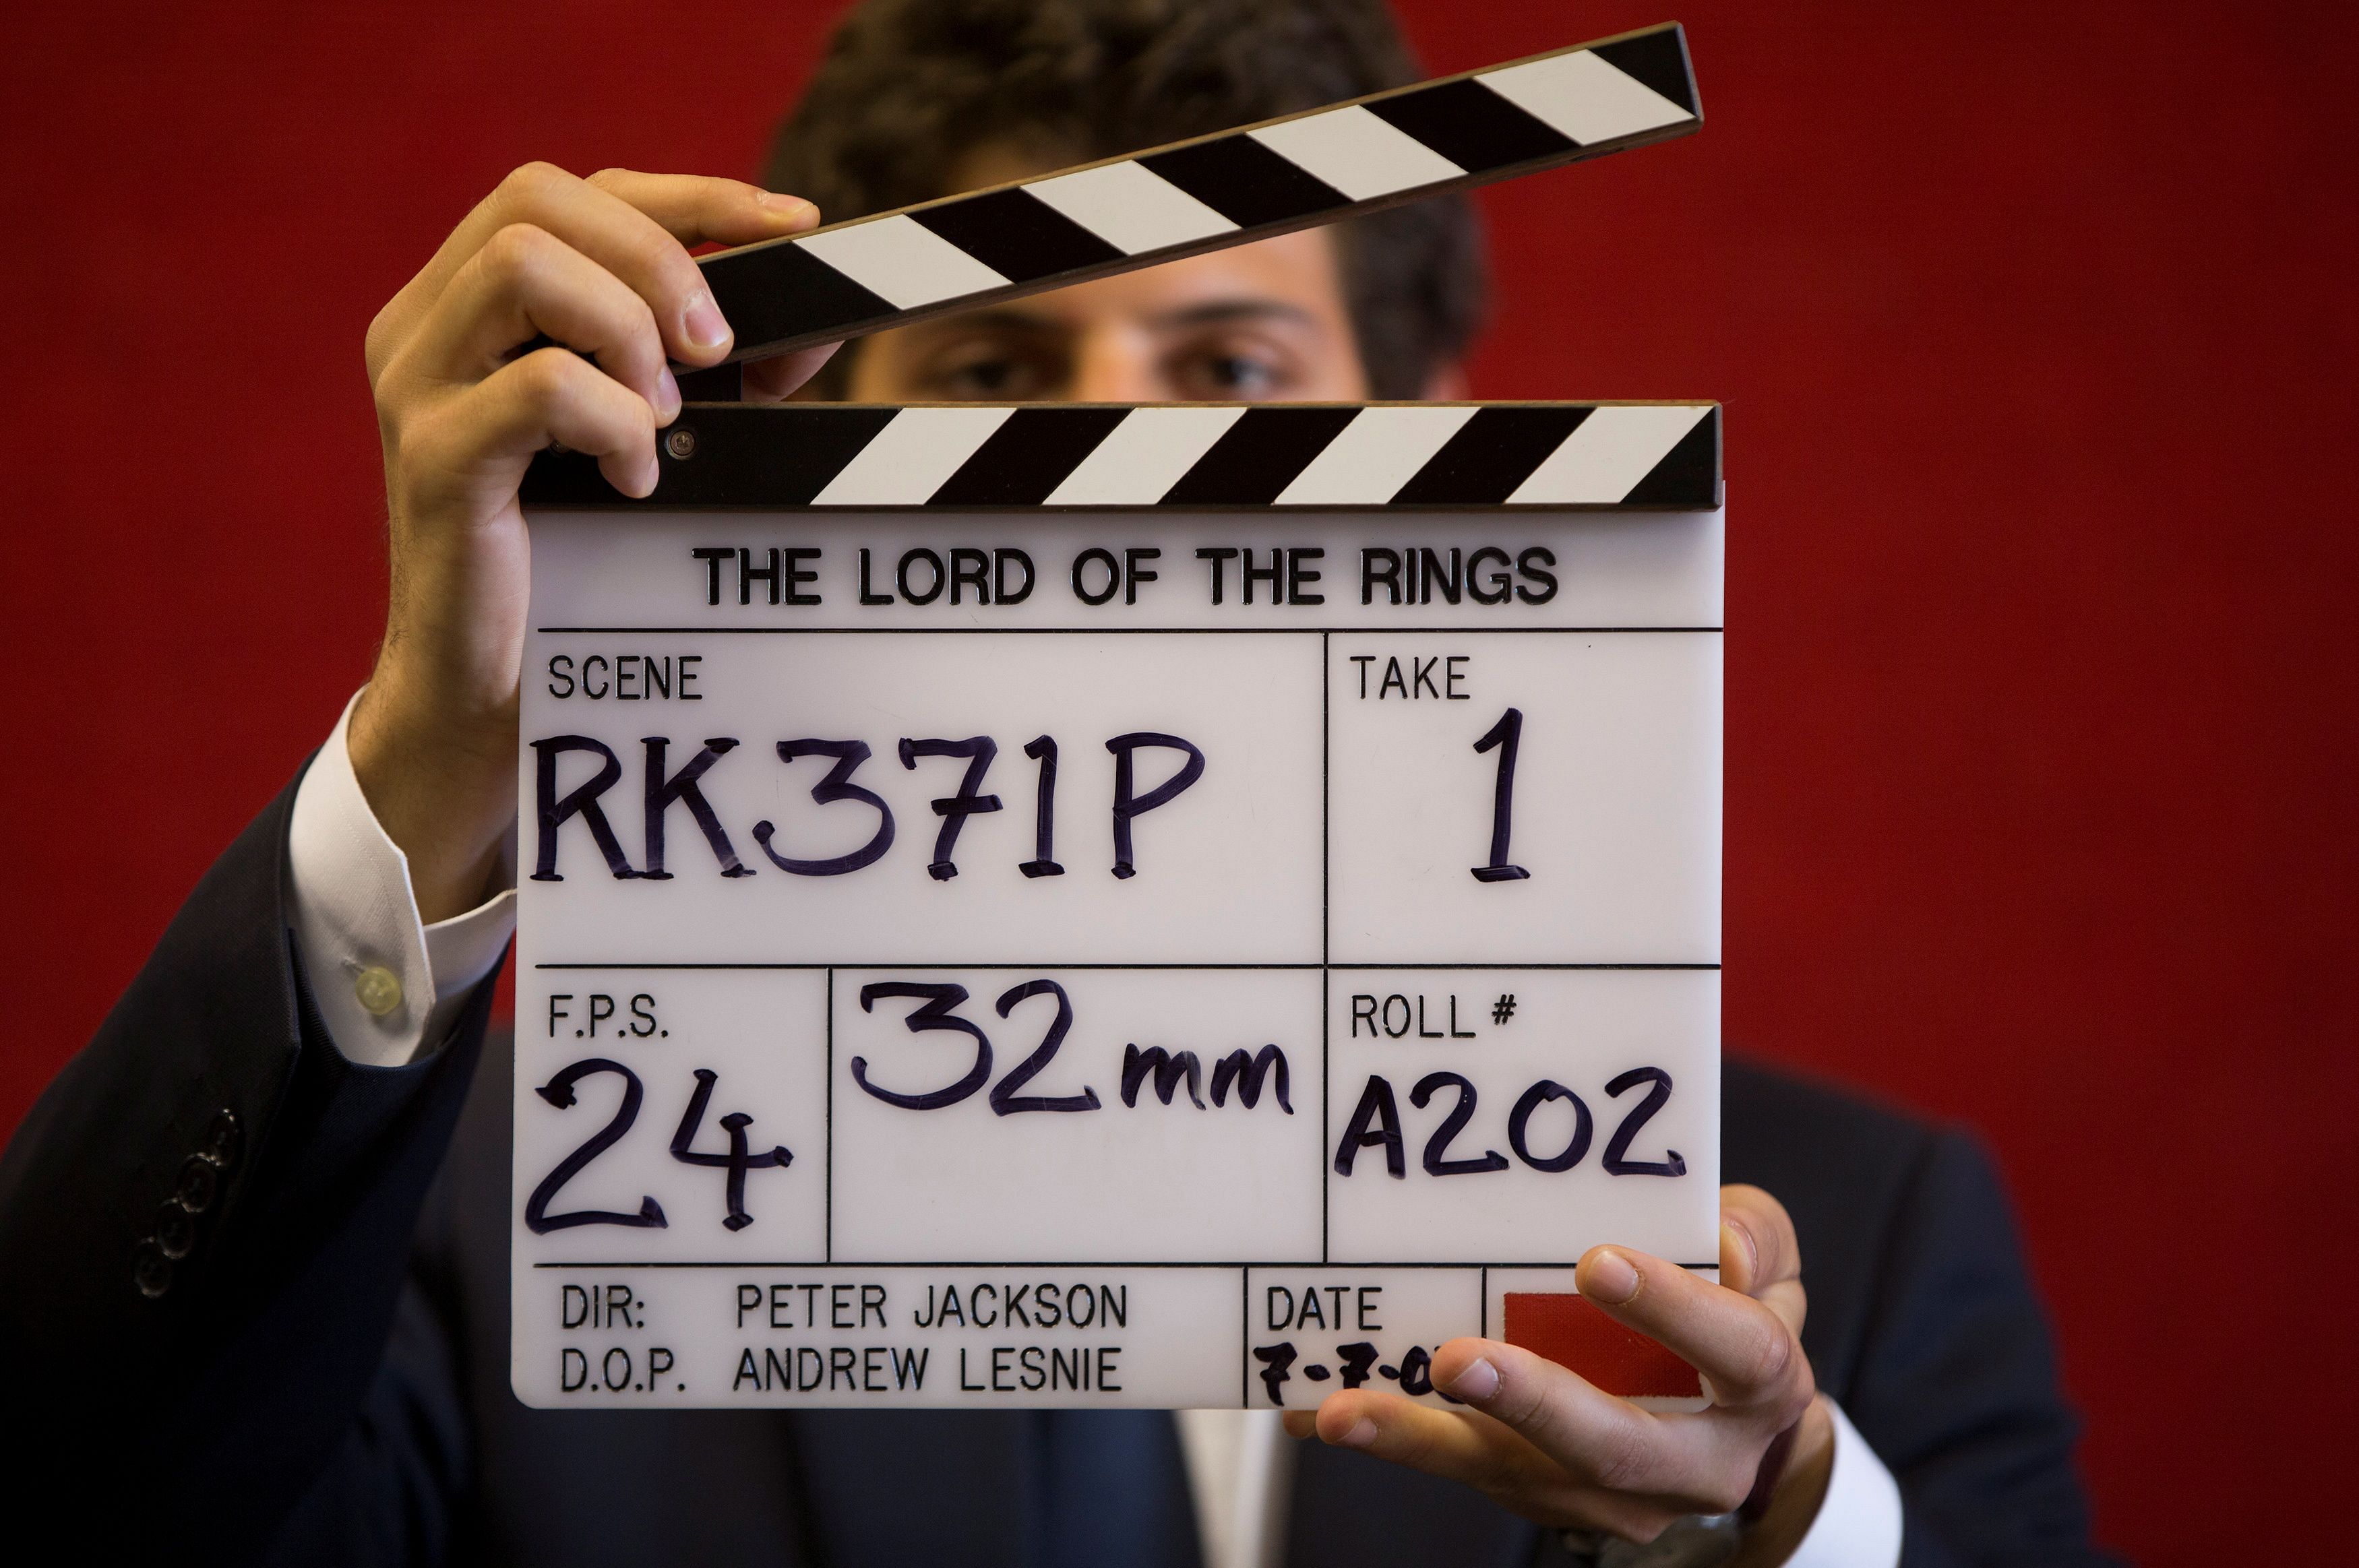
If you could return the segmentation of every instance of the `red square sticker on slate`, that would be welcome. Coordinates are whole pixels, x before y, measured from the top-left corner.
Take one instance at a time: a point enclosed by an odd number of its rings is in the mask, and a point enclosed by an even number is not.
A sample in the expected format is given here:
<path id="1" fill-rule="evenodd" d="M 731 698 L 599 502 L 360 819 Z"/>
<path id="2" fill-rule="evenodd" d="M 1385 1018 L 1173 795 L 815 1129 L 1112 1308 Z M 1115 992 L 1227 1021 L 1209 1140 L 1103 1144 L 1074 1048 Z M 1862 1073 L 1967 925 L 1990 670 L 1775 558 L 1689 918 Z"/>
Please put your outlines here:
<path id="1" fill-rule="evenodd" d="M 1696 1398 L 1702 1392 L 1699 1372 L 1663 1346 L 1616 1322 L 1575 1292 L 1509 1292 L 1505 1295 L 1504 1339 L 1569 1368 L 1603 1391 L 1621 1397 Z"/>

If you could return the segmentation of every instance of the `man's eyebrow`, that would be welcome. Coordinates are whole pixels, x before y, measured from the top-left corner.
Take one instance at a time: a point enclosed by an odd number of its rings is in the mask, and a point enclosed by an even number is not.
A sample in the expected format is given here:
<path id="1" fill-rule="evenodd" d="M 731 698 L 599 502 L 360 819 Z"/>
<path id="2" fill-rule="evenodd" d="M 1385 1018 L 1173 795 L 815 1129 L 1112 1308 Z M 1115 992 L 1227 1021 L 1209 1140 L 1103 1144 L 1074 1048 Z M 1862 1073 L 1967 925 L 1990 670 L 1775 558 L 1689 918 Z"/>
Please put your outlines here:
<path id="1" fill-rule="evenodd" d="M 1281 319 L 1311 326 L 1317 322 L 1314 314 L 1302 307 L 1266 298 L 1211 302 L 1184 308 L 1154 318 L 1154 325 L 1158 328 L 1185 328 L 1243 321 Z"/>
<path id="2" fill-rule="evenodd" d="M 1063 324 L 1049 316 L 1031 313 L 1018 307 L 998 307 L 959 312 L 933 322 L 921 323 L 908 330 L 923 332 L 930 329 L 954 330 L 978 329 L 1048 334 L 1061 330 Z"/>
<path id="3" fill-rule="evenodd" d="M 1152 318 L 1150 324 L 1158 330 L 1184 329 L 1235 322 L 1277 319 L 1309 325 L 1316 324 L 1315 314 L 1301 307 L 1274 299 L 1235 299 L 1212 301 L 1182 307 Z M 1051 334 L 1069 330 L 1068 324 L 1054 317 L 1030 311 L 1017 305 L 965 311 L 915 330 L 922 331 L 930 326 L 951 330 L 998 330 L 1035 334 Z"/>

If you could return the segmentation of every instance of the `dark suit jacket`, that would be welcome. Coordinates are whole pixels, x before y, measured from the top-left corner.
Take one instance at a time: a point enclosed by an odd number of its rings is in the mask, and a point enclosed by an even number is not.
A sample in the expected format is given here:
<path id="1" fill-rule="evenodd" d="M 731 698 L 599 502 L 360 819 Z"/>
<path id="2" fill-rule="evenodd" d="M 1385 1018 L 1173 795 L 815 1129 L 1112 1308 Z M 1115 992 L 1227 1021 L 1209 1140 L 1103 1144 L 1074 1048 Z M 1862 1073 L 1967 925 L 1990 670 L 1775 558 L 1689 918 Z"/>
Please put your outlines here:
<path id="1" fill-rule="evenodd" d="M 508 1391 L 509 1075 L 505 1038 L 486 1042 L 487 983 L 452 1041 L 430 1058 L 398 1069 L 353 1065 L 329 1041 L 291 949 L 282 896 L 291 785 L 210 870 L 92 1043 L 52 1083 L 0 1159 L 0 1384 L 20 1457 L 5 1468 L 21 1529 L 46 1520 L 76 1541 L 60 1558 L 94 1557 L 102 1545 L 158 1543 L 173 1562 L 515 1563 L 586 1568 L 607 1563 L 1037 1563 L 1041 1491 L 1060 1419 L 1038 1412 L 583 1412 L 527 1411 Z M 1901 1482 L 1909 1563 L 2093 1562 L 2049 1338 L 1992 1166 L 1968 1139 L 1734 1061 L 1723 1076 L 1724 1176 L 1775 1192 L 1795 1217 L 1811 1298 L 1805 1342 L 1818 1377 Z M 1300 1452 L 1288 1556 L 1296 1565 L 1518 1564 L 1558 1557 L 1553 1539 L 1469 1491 L 1311 1443 Z M 209 1146 L 234 1158 L 179 1260 L 162 1258 L 154 1242 L 191 1152 Z M 1103 1503 L 1116 1560 L 1168 1563 L 1190 1543 L 1136 1541 L 1116 1495 Z"/>

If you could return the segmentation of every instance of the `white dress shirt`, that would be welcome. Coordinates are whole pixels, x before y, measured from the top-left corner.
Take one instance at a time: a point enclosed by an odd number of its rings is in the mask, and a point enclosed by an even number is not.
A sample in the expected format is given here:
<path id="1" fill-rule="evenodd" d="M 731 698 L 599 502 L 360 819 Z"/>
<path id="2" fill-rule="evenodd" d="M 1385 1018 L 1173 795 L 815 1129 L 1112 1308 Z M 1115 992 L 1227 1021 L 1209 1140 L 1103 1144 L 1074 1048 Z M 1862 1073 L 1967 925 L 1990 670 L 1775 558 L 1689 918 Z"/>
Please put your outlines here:
<path id="1" fill-rule="evenodd" d="M 337 1049 L 351 1061 L 384 1067 L 407 1065 L 429 1044 L 440 1047 L 470 991 L 495 969 L 515 927 L 514 833 L 507 838 L 503 890 L 476 909 L 428 927 L 421 925 L 404 853 L 384 832 L 358 785 L 346 745 L 354 694 L 299 785 L 291 813 L 288 896 L 297 948 L 316 1004 Z"/>
<path id="2" fill-rule="evenodd" d="M 346 748 L 351 702 L 299 787 L 291 817 L 288 896 L 297 946 L 317 1005 L 336 1049 L 353 1062 L 397 1067 L 443 1044 L 469 994 L 497 965 L 515 927 L 514 834 L 508 839 L 503 889 L 476 909 L 429 926 L 420 922 L 404 852 L 386 837 L 359 787 Z M 1282 1559 L 1294 1451 L 1275 1411 L 1202 1410 L 1176 1412 L 1207 1568 L 1274 1568 Z M 1897 1484 L 1839 1409 L 1834 1409 L 1834 1465 L 1825 1501 L 1788 1568 L 1894 1568 L 1900 1553 L 1901 1513 Z"/>

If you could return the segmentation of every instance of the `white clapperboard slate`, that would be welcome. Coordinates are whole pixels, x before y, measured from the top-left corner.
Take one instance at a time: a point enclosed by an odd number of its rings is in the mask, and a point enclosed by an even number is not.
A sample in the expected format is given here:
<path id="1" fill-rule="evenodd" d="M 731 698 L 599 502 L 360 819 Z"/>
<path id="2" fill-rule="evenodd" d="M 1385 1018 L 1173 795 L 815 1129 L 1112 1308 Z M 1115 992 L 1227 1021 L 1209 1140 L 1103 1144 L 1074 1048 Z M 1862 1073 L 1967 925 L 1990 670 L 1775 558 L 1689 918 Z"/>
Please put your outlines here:
<path id="1" fill-rule="evenodd" d="M 1571 1266 L 1589 1246 L 1618 1241 L 1710 1272 L 1717 1255 L 1723 538 L 1716 405 L 911 406 L 690 405 L 666 436 L 654 496 L 625 501 L 578 454 L 549 453 L 527 480 L 534 584 L 522 697 L 512 1382 L 532 1407 L 1311 1405 L 1338 1388 L 1376 1386 L 1430 1398 L 1432 1350 L 1465 1333 L 1508 1337 L 1658 1409 L 1701 1404 L 1695 1372 L 1579 1301 Z M 1697 123 L 1682 41 L 1674 27 L 706 261 L 751 352 L 852 331 L 1672 134 Z"/>

